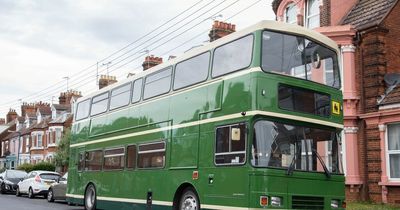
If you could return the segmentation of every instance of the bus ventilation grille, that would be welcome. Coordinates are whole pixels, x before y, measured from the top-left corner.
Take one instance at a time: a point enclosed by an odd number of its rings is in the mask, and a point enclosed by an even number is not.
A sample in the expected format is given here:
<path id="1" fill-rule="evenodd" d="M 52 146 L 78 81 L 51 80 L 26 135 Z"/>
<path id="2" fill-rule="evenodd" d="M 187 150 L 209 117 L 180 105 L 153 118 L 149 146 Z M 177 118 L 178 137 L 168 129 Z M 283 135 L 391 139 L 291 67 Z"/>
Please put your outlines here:
<path id="1" fill-rule="evenodd" d="M 322 197 L 316 197 L 298 196 L 293 196 L 292 199 L 292 208 L 295 209 L 324 209 L 324 198 Z"/>

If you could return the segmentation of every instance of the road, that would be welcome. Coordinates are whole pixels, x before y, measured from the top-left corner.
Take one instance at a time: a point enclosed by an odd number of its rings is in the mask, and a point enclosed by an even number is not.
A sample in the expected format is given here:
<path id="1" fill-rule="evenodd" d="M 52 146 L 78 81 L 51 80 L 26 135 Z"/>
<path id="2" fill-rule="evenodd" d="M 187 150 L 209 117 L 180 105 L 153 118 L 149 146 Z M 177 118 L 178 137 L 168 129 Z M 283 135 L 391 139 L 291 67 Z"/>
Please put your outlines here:
<path id="1" fill-rule="evenodd" d="M 59 202 L 51 203 L 47 202 L 47 200 L 42 197 L 38 197 L 33 199 L 30 199 L 25 196 L 19 197 L 14 196 L 16 195 L 8 194 L 0 194 L 0 210 L 55 210 L 53 209 L 60 210 L 83 210 L 83 207 L 77 206 L 69 206 L 64 202 Z"/>

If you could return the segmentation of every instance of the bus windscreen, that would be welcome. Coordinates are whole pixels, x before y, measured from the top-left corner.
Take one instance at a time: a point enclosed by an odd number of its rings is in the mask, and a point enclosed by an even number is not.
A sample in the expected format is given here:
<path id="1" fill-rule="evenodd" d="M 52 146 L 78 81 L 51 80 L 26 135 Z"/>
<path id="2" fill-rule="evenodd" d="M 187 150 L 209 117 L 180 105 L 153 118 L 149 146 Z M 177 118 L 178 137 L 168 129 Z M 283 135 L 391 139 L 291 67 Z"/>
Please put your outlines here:
<path id="1" fill-rule="evenodd" d="M 276 73 L 303 79 L 312 81 L 339 89 L 341 87 L 338 61 L 337 54 L 332 50 L 318 43 L 300 36 L 285 34 L 269 31 L 264 31 L 262 38 L 262 67 L 263 71 L 271 73 Z"/>

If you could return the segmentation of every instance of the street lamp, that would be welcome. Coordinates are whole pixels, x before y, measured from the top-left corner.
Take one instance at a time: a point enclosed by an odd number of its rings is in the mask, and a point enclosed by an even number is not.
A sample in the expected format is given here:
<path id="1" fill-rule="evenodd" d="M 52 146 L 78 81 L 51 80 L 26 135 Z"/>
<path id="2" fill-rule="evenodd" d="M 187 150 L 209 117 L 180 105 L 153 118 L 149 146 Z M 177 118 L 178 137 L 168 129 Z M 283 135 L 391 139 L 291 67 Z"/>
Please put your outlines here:
<path id="1" fill-rule="evenodd" d="M 67 88 L 67 93 L 69 88 L 68 86 L 69 84 L 69 79 L 71 79 L 67 76 L 62 78 L 66 80 Z"/>
<path id="2" fill-rule="evenodd" d="M 107 77 L 109 74 L 109 65 L 113 62 L 110 61 L 106 63 L 101 64 L 103 65 L 101 66 L 107 66 Z"/>

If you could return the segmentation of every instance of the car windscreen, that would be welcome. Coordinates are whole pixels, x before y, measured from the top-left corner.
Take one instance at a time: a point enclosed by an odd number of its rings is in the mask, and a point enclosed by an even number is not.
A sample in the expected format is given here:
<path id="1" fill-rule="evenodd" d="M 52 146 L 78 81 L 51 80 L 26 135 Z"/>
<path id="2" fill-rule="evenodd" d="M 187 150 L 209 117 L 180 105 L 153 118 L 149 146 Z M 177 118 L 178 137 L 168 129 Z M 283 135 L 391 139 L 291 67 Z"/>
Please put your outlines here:
<path id="1" fill-rule="evenodd" d="M 56 180 L 60 178 L 60 175 L 54 174 L 43 173 L 43 174 L 38 175 L 41 177 L 39 178 L 50 180 Z"/>
<path id="2" fill-rule="evenodd" d="M 11 171 L 7 171 L 6 174 L 6 176 L 4 177 L 13 179 L 16 178 L 23 178 L 25 177 L 27 173 L 23 171 L 9 170 Z"/>

